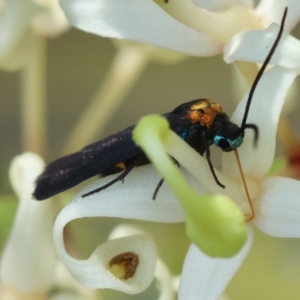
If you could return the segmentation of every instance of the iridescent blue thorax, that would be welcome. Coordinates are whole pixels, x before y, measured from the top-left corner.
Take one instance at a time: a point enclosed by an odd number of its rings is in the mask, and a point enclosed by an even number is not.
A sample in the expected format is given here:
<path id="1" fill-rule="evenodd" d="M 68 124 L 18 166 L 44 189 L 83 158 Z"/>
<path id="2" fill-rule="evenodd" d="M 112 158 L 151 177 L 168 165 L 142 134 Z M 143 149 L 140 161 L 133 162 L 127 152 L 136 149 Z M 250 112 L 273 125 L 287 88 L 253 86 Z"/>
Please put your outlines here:
<path id="1" fill-rule="evenodd" d="M 191 132 L 192 132 L 196 129 L 200 128 L 200 125 L 196 124 L 194 124 L 186 128 L 180 133 L 180 137 L 184 140 L 185 140 L 190 136 Z"/>

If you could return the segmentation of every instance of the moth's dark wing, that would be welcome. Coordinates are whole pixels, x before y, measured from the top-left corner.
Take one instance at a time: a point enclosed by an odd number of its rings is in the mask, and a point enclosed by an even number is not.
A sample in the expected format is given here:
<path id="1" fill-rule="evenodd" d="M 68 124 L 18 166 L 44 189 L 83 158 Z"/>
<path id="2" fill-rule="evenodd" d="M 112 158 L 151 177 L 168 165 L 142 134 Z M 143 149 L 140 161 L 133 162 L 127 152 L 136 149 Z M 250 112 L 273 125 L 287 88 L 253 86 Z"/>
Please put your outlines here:
<path id="1" fill-rule="evenodd" d="M 168 119 L 171 129 L 177 133 L 179 135 L 187 125 L 187 122 L 182 120 L 182 115 L 178 115 L 171 112 L 172 113 L 167 113 L 163 115 L 166 119 Z M 101 174 L 103 177 L 121 172 L 122 171 L 133 164 L 132 158 L 128 160 L 123 160 L 121 163 L 105 169 L 105 170 L 101 171 Z M 137 160 L 135 156 L 135 160 L 134 165 L 137 166 L 141 166 L 151 163 L 148 159 L 145 154 L 141 153 L 138 158 Z"/>
<path id="2" fill-rule="evenodd" d="M 95 175 L 99 174 L 104 171 L 116 165 L 121 162 L 125 161 L 142 153 L 141 149 L 134 144 L 131 137 L 134 126 L 132 126 L 120 132 L 88 146 L 78 152 L 58 159 L 50 163 L 36 181 L 36 188 L 33 194 L 34 198 L 38 200 L 43 200 L 66 190 Z"/>
<path id="3" fill-rule="evenodd" d="M 133 158 L 138 157 L 136 164 L 138 166 L 148 164 L 148 160 L 140 148 L 136 146 L 132 139 L 132 132 L 134 125 L 124 130 L 86 147 L 80 151 L 75 153 L 58 159 L 50 163 L 36 181 L 36 187 L 33 195 L 36 200 L 43 200 L 66 190 L 95 175 L 100 174 L 108 175 L 116 171 L 115 167 L 120 163 L 124 163 L 125 167 L 132 162 Z M 182 114 L 178 114 L 172 112 L 162 115 L 169 120 L 171 129 L 179 135 L 191 125 L 189 120 Z"/>

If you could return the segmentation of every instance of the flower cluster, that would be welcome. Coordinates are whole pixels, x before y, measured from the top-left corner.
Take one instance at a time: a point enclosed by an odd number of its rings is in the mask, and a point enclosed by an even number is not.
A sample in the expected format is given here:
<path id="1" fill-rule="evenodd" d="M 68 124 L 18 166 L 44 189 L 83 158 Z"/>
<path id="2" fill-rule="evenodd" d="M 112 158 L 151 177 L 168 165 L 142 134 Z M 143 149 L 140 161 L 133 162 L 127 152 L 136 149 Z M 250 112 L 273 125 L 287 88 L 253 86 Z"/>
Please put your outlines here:
<path id="1" fill-rule="evenodd" d="M 20 0 L 12 0 L 4 1 L 0 17 L 0 38 L 1 42 L 0 51 L 0 67 L 3 69 L 12 71 L 20 68 L 27 64 L 31 56 L 35 46 L 37 37 L 42 36 L 51 37 L 56 36 L 69 28 L 69 24 L 64 15 L 63 11 L 60 9 L 58 1 L 54 0 L 41 0 L 37 1 L 33 0 L 24 1 Z"/>
<path id="2" fill-rule="evenodd" d="M 6 295 L 17 295 L 21 299 L 25 295 L 34 299 L 50 297 L 48 292 L 59 286 L 62 296 L 68 288 L 76 292 L 76 298 L 93 299 L 94 293 L 72 281 L 58 282 L 58 263 L 54 251 L 74 278 L 86 287 L 93 289 L 112 289 L 131 294 L 139 293 L 148 288 L 154 277 L 158 283 L 159 299 L 173 299 L 177 291 L 180 299 L 219 299 L 233 276 L 241 265 L 251 249 L 254 238 L 252 226 L 271 236 L 300 238 L 300 206 L 297 198 L 300 192 L 300 182 L 294 179 L 278 176 L 268 177 L 268 173 L 274 161 L 277 126 L 287 93 L 300 71 L 300 41 L 285 32 L 271 60 L 273 67 L 264 74 L 255 91 L 247 122 L 256 124 L 259 129 L 258 147 L 253 147 L 254 134 L 246 129 L 243 145 L 238 150 L 254 213 L 252 221 L 246 224 L 244 216 L 252 214 L 233 152 L 223 154 L 221 171 L 215 170 L 216 175 L 227 188 L 223 189 L 216 184 L 206 160 L 197 153 L 172 132 L 163 118 L 158 116 L 147 116 L 136 126 L 133 136 L 134 140 L 147 154 L 154 166 L 145 166 L 134 169 L 126 178 L 125 183 L 119 182 L 109 188 L 85 198 L 81 196 L 113 180 L 114 175 L 98 180 L 78 193 L 60 212 L 55 221 L 51 199 L 41 204 L 31 200 L 34 180 L 44 165 L 36 155 L 27 153 L 15 159 L 11 168 L 11 183 L 20 200 L 19 208 L 11 235 L 1 259 L 1 294 Z M 263 63 L 278 33 L 280 20 L 286 5 L 289 9 L 285 27 L 287 33 L 298 22 L 300 11 L 296 1 L 262 1 L 254 8 L 251 0 L 216 1 L 146 0 L 60 0 L 61 6 L 71 24 L 83 30 L 107 37 L 133 40 L 147 43 L 190 55 L 205 56 L 223 53 L 226 63 L 236 62 L 239 67 L 246 61 L 242 72 L 249 79 L 254 78 L 250 72 L 257 63 Z M 106 242 L 97 247 L 87 259 L 80 260 L 72 257 L 66 243 L 66 225 L 75 220 L 93 217 L 130 219 L 163 223 L 186 223 L 186 233 L 192 242 L 185 259 L 178 290 L 174 285 L 172 275 L 157 254 L 154 239 L 145 232 L 124 224 L 113 231 Z M 56 19 L 52 13 L 57 4 L 39 0 L 31 3 L 34 10 L 28 9 L 28 17 L 25 23 L 35 28 Z M 235 124 L 241 124 L 249 94 L 245 93 L 231 119 Z M 162 175 L 166 182 L 159 191 L 156 201 L 151 200 L 153 192 Z M 32 16 L 42 4 L 48 9 L 32 21 Z M 182 166 L 179 170 L 171 161 L 168 155 L 172 156 Z M 7 4 L 7 14 L 11 6 L 19 1 L 13 0 Z M 25 6 L 22 0 L 19 4 L 20 12 Z"/>

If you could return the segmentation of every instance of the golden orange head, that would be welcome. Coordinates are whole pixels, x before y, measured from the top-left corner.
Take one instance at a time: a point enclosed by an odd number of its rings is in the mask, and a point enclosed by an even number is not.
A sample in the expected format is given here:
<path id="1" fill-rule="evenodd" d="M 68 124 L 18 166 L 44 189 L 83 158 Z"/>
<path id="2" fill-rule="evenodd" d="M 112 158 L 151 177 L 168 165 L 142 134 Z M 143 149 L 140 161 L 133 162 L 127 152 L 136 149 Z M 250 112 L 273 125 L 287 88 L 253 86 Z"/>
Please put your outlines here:
<path id="1" fill-rule="evenodd" d="M 212 124 L 216 116 L 216 115 L 224 113 L 222 108 L 219 104 L 211 102 L 211 100 L 207 99 L 200 99 L 194 104 L 190 107 L 190 112 L 189 112 L 187 117 L 189 118 L 192 123 L 198 123 L 202 126 L 209 128 Z"/>

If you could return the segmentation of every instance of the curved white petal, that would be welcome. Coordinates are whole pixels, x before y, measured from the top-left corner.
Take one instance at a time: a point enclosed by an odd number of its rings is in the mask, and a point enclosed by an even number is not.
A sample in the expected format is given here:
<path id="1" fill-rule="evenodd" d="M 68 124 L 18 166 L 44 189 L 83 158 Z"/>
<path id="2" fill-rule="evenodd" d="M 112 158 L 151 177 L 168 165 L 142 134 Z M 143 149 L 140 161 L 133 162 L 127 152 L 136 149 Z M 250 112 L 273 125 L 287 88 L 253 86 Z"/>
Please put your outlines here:
<path id="1" fill-rule="evenodd" d="M 175 290 L 173 287 L 173 278 L 168 269 L 166 265 L 158 258 L 157 258 L 155 271 L 154 275 L 158 282 L 159 297 L 158 300 L 173 300 L 175 295 Z M 110 239 L 118 238 L 131 235 L 141 234 L 146 233 L 141 230 L 138 227 L 126 224 L 121 224 L 116 227 L 112 231 L 109 236 Z"/>
<path id="2" fill-rule="evenodd" d="M 158 300 L 173 300 L 175 297 L 175 290 L 173 286 L 173 278 L 166 265 L 159 258 L 156 265 L 155 276 L 158 281 L 159 287 L 158 285 L 159 295 Z"/>
<path id="3" fill-rule="evenodd" d="M 56 248 L 60 258 L 66 266 L 74 278 L 84 285 L 91 288 L 109 288 L 132 294 L 140 293 L 149 286 L 153 279 L 156 262 L 156 252 L 154 242 L 149 236 L 143 235 L 135 235 L 131 236 L 110 240 L 96 248 L 90 257 L 86 260 L 76 260 L 69 256 L 62 248 L 63 236 L 59 242 L 56 238 Z M 130 265 L 124 269 L 121 264 L 127 260 L 131 260 Z M 54 236 L 56 230 L 54 228 Z"/>
<path id="4" fill-rule="evenodd" d="M 184 299 L 217 300 L 221 296 L 227 285 L 242 263 L 250 251 L 253 241 L 253 232 L 249 227 L 247 241 L 240 252 L 234 257 L 229 259 L 213 258 L 207 256 L 201 252 L 195 245 L 191 245 L 184 263 L 179 289 L 179 299 L 186 300 Z"/>
<path id="5" fill-rule="evenodd" d="M 211 38 L 187 27 L 178 22 L 158 7 L 153 1 L 147 0 L 100 0 L 96 1 L 92 0 L 60 0 L 61 5 L 70 23 L 82 30 L 106 37 L 129 39 L 147 43 L 191 55 L 201 56 L 214 55 L 222 51 L 222 46 Z"/>
<path id="6" fill-rule="evenodd" d="M 32 199 L 32 194 L 34 187 L 34 182 L 44 167 L 44 163 L 38 155 L 31 153 L 24 153 L 13 160 L 10 170 L 10 178 L 13 188 L 20 199 L 20 203 L 18 209 L 11 234 L 4 250 L 1 260 L 1 283 L 8 286 L 13 287 L 20 291 L 28 292 L 35 291 L 46 291 L 53 283 L 56 257 L 53 246 L 52 235 L 52 229 L 54 218 L 54 211 L 50 200 L 41 203 Z"/>
<path id="7" fill-rule="evenodd" d="M 168 188 L 164 185 L 160 190 L 155 201 L 151 199 L 155 188 L 160 179 L 152 166 L 145 166 L 133 170 L 125 179 L 124 185 L 120 182 L 100 192 L 82 199 L 81 195 L 98 187 L 115 178 L 115 175 L 107 177 L 93 184 L 79 193 L 60 213 L 55 221 L 54 230 L 54 240 L 56 249 L 59 256 L 71 273 L 78 281 L 87 286 L 93 288 L 110 288 L 115 289 L 129 293 L 136 293 L 140 292 L 148 286 L 152 279 L 155 267 L 155 248 L 151 238 L 143 235 L 137 235 L 115 240 L 111 240 L 97 248 L 89 259 L 80 261 L 69 256 L 65 249 L 63 239 L 63 230 L 66 224 L 75 219 L 86 217 L 116 217 L 134 219 L 147 220 L 159 222 L 180 222 L 184 221 L 184 213 L 176 200 L 171 194 Z M 111 274 L 107 268 L 107 262 L 112 258 L 112 254 L 117 255 L 119 250 L 119 254 L 126 252 L 135 252 L 145 264 L 140 266 L 137 270 L 136 276 L 125 281 L 121 281 Z M 141 277 L 143 272 L 147 278 Z M 121 241 L 118 245 L 116 241 Z"/>
<path id="8" fill-rule="evenodd" d="M 261 17 L 264 27 L 268 26 L 273 22 L 280 23 L 285 7 L 288 7 L 288 13 L 285 25 L 285 30 L 290 32 L 298 22 L 300 17 L 300 8 L 298 0 L 261 0 L 256 9 L 257 12 Z"/>
<path id="9" fill-rule="evenodd" d="M 282 177 L 275 177 L 264 180 L 263 185 L 263 195 L 260 203 L 256 211 L 257 211 L 254 221 L 257 227 L 262 231 L 270 235 L 278 237 L 285 237 L 300 238 L 300 203 L 299 199 L 300 191 L 300 182 L 293 179 Z"/>
<path id="10" fill-rule="evenodd" d="M 229 63 L 237 60 L 260 63 L 264 62 L 275 40 L 279 30 L 279 25 L 273 24 L 264 31 L 245 31 L 235 35 L 226 46 L 224 50 L 224 60 Z M 272 64 L 288 68 L 295 68 L 299 70 L 300 66 L 300 41 L 287 33 L 283 33 L 282 37 L 270 62 Z"/>
<path id="11" fill-rule="evenodd" d="M 100 187 L 114 179 L 116 175 L 108 176 L 95 182 L 84 189 L 74 197 L 68 205 L 61 211 L 60 215 L 65 214 L 72 218 L 95 217 L 113 217 L 171 223 L 178 222 L 183 222 L 185 219 L 184 213 L 178 202 L 169 189 L 166 184 L 163 184 L 158 193 L 155 201 L 152 200 L 152 196 L 159 181 L 161 179 L 156 170 L 150 165 L 139 167 L 132 170 L 128 176 L 124 179 L 124 183 L 118 182 L 112 186 L 98 193 L 82 198 L 81 195 Z"/>
<path id="12" fill-rule="evenodd" d="M 274 158 L 276 134 L 279 116 L 287 93 L 297 74 L 295 70 L 288 69 L 275 66 L 264 74 L 259 83 L 254 94 L 253 100 L 250 107 L 247 123 L 255 124 L 259 130 L 258 146 L 255 148 L 253 144 L 254 138 L 252 130 L 248 129 L 245 132 L 244 144 L 238 149 L 243 169 L 246 174 L 259 178 L 265 175 L 268 171 L 272 163 Z M 223 172 L 231 177 L 240 178 L 240 174 L 237 168 L 237 164 L 233 153 L 223 153 Z M 237 124 L 241 124 L 248 96 L 248 92 L 237 107 L 232 117 L 232 121 Z"/>

